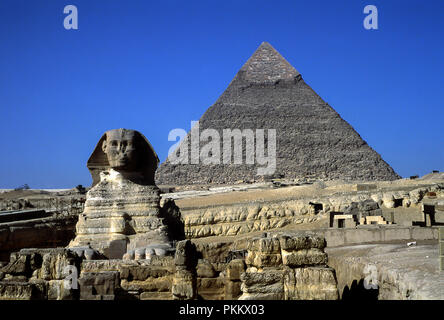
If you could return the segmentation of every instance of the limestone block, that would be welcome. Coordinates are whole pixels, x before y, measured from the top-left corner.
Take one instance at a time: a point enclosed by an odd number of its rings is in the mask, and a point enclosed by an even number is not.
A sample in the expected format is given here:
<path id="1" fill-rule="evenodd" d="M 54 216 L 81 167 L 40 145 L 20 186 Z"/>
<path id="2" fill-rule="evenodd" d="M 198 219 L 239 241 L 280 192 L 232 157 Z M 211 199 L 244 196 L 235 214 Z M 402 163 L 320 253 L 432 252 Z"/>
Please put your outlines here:
<path id="1" fill-rule="evenodd" d="M 339 298 L 337 286 L 337 282 L 333 268 L 307 267 L 309 268 L 304 268 L 288 269 L 285 274 L 284 279 L 284 296 L 285 300 L 336 300 Z"/>
<path id="2" fill-rule="evenodd" d="M 173 279 L 172 288 L 173 299 L 180 300 L 190 300 L 196 298 L 196 279 L 193 273 L 187 270 L 179 269 L 175 274 Z"/>
<path id="3" fill-rule="evenodd" d="M 184 241 L 179 241 L 176 246 L 175 259 L 175 264 L 179 266 L 183 266 L 192 267 L 197 263 L 197 255 L 196 246 L 189 240 L 182 240 Z"/>
<path id="4" fill-rule="evenodd" d="M 395 203 L 394 198 L 392 194 L 384 194 L 383 199 L 382 197 L 383 205 L 387 208 L 393 208 L 395 207 Z"/>
<path id="5" fill-rule="evenodd" d="M 411 201 L 413 204 L 417 204 L 422 200 L 424 196 L 428 191 L 428 189 L 426 188 L 418 188 L 409 192 L 409 197 Z"/>
<path id="6" fill-rule="evenodd" d="M 92 272 L 82 273 L 79 279 L 80 297 L 81 300 L 110 300 L 114 299 L 115 294 L 115 290 L 120 287 L 120 281 L 119 272 L 115 271 L 106 271 L 102 272 Z"/>
<path id="7" fill-rule="evenodd" d="M 262 293 L 266 294 L 271 293 L 275 294 L 278 293 L 283 293 L 283 281 L 284 271 L 275 269 L 268 270 L 264 270 L 263 272 L 258 272 L 252 273 L 246 272 L 242 274 L 241 279 L 242 283 L 241 288 L 243 293 Z"/>
<path id="8" fill-rule="evenodd" d="M 29 273 L 29 256 L 27 255 L 19 255 L 19 253 L 12 253 L 10 257 L 10 262 L 0 270 L 5 274 L 17 275 Z"/>
<path id="9" fill-rule="evenodd" d="M 43 256 L 41 268 L 38 277 L 45 280 L 61 280 L 65 279 L 66 275 L 65 267 L 69 265 L 75 265 L 76 257 L 68 250 L 62 249 L 64 250 L 54 250 L 44 254 Z"/>
<path id="10" fill-rule="evenodd" d="M 153 266 L 149 265 L 145 266 L 139 265 L 122 265 L 117 268 L 120 274 L 120 278 L 131 281 L 134 280 L 144 281 L 150 278 L 156 278 L 165 277 L 173 274 L 173 268 L 171 267 Z"/>
<path id="11" fill-rule="evenodd" d="M 145 251 L 145 257 L 148 261 L 149 260 L 154 256 L 156 255 L 155 250 L 152 248 L 146 248 Z"/>
<path id="12" fill-rule="evenodd" d="M 225 288 L 225 300 L 236 300 L 240 297 L 242 293 L 241 288 L 241 282 L 239 281 L 226 281 Z"/>
<path id="13" fill-rule="evenodd" d="M 124 233 L 126 228 L 126 222 L 124 217 L 104 217 L 99 219 L 90 219 L 92 218 L 84 219 L 79 219 L 79 223 L 77 224 L 76 229 L 77 234 L 81 235 L 88 234 L 103 234 L 120 233 Z"/>
<path id="14" fill-rule="evenodd" d="M 51 280 L 60 280 L 65 278 L 65 267 L 69 265 L 76 265 L 80 263 L 80 259 L 75 253 L 63 248 L 56 248 L 52 249 L 23 249 L 17 253 L 11 254 L 11 259 L 9 263 L 0 270 L 6 275 L 32 277 L 36 279 Z"/>
<path id="15" fill-rule="evenodd" d="M 374 184 L 357 184 L 355 185 L 354 186 L 354 190 L 359 191 L 365 191 L 376 190 L 377 188 L 378 187 Z"/>
<path id="16" fill-rule="evenodd" d="M 275 266 L 279 266 L 282 262 L 282 258 L 281 253 L 264 253 L 256 251 L 248 251 L 248 252 L 245 263 L 249 266 L 254 266 L 258 268 L 268 267 Z"/>
<path id="17" fill-rule="evenodd" d="M 282 252 L 282 261 L 284 265 L 292 267 L 308 266 L 319 265 L 326 265 L 328 261 L 328 257 L 326 253 L 316 248 L 311 249 L 302 249 L 297 251 L 293 251 L 289 252 L 284 250 Z"/>
<path id="18" fill-rule="evenodd" d="M 3 278 L 3 281 L 14 282 L 25 282 L 29 279 L 24 275 L 17 275 L 5 274 Z"/>
<path id="19" fill-rule="evenodd" d="M 222 300 L 225 295 L 225 279 L 217 277 L 219 278 L 197 278 L 196 284 L 197 288 L 197 292 L 199 296 L 205 300 Z"/>
<path id="20" fill-rule="evenodd" d="M 162 257 L 166 255 L 167 253 L 167 251 L 165 249 L 161 248 L 156 248 L 154 249 L 155 255 Z"/>
<path id="21" fill-rule="evenodd" d="M 83 260 L 81 264 L 81 271 L 84 272 L 90 272 L 111 271 L 118 271 L 120 266 L 123 265 L 131 265 L 133 262 L 136 266 L 136 263 L 131 261 L 115 260 Z"/>
<path id="22" fill-rule="evenodd" d="M 345 228 L 352 228 L 356 227 L 356 223 L 353 218 L 349 219 L 346 219 L 345 222 Z"/>
<path id="23" fill-rule="evenodd" d="M 285 295 L 281 292 L 277 293 L 244 293 L 237 299 L 240 300 L 283 300 L 284 296 Z"/>
<path id="24" fill-rule="evenodd" d="M 135 255 L 134 259 L 137 260 L 141 260 L 145 259 L 145 249 L 136 249 L 135 251 Z"/>
<path id="25" fill-rule="evenodd" d="M 278 238 L 258 238 L 251 240 L 248 244 L 248 245 L 247 249 L 253 251 L 258 251 L 265 254 L 275 254 L 280 253 L 280 242 Z"/>
<path id="26" fill-rule="evenodd" d="M 290 251 L 304 249 L 316 248 L 320 249 L 324 249 L 326 245 L 325 239 L 322 237 L 312 235 L 302 236 L 294 236 L 284 235 L 279 238 L 280 242 L 281 249 L 286 251 Z"/>
<path id="27" fill-rule="evenodd" d="M 198 277 L 205 278 L 212 278 L 216 276 L 216 273 L 211 263 L 207 262 L 209 261 L 203 259 L 199 259 L 198 262 L 196 270 L 197 274 Z"/>
<path id="28" fill-rule="evenodd" d="M 406 208 L 411 207 L 409 206 L 413 203 L 412 202 L 409 198 L 404 198 L 402 204 L 403 207 L 408 207 Z"/>
<path id="29" fill-rule="evenodd" d="M 131 252 L 128 252 L 124 254 L 122 259 L 125 260 L 134 260 L 135 256 L 135 255 L 134 251 L 129 251 Z"/>
<path id="30" fill-rule="evenodd" d="M 64 280 L 51 280 L 49 281 L 48 282 L 48 300 L 72 300 L 76 299 L 77 295 L 76 297 L 77 290 L 69 289 L 65 288 Z"/>
<path id="31" fill-rule="evenodd" d="M 439 259 L 439 267 L 441 271 L 444 271 L 444 256 L 440 256 Z"/>
<path id="32" fill-rule="evenodd" d="M 125 279 L 121 279 L 121 288 L 126 291 L 149 292 L 170 292 L 172 287 L 173 275 L 161 277 L 151 277 L 144 280 L 145 281 L 135 280 L 129 281 Z"/>
<path id="33" fill-rule="evenodd" d="M 26 282 L 10 282 L 2 281 L 0 284 L 0 300 L 31 300 L 42 299 L 44 298 L 41 293 L 41 290 L 35 284 Z"/>
<path id="34" fill-rule="evenodd" d="M 226 269 L 227 278 L 232 281 L 239 281 L 241 278 L 242 273 L 245 272 L 246 267 L 243 259 L 236 259 L 231 261 L 230 262 Z"/>
<path id="35" fill-rule="evenodd" d="M 334 220 L 343 219 L 353 219 L 353 215 L 349 214 L 345 214 L 339 215 L 341 214 L 337 214 L 334 216 Z"/>
<path id="36" fill-rule="evenodd" d="M 142 292 L 140 295 L 140 300 L 170 300 L 172 299 L 172 295 L 171 292 L 167 291 L 169 292 Z"/>
<path id="37" fill-rule="evenodd" d="M 197 278 L 197 281 L 196 281 L 198 289 L 211 289 L 211 288 L 215 289 L 219 289 L 224 287 L 225 283 L 225 279 L 218 277 L 216 278 Z"/>
<path id="38" fill-rule="evenodd" d="M 227 257 L 229 252 L 231 248 L 231 242 L 213 242 L 209 243 L 196 243 L 196 248 L 202 257 L 202 258 L 207 260 L 212 263 L 216 263 L 225 262 L 225 257 Z"/>

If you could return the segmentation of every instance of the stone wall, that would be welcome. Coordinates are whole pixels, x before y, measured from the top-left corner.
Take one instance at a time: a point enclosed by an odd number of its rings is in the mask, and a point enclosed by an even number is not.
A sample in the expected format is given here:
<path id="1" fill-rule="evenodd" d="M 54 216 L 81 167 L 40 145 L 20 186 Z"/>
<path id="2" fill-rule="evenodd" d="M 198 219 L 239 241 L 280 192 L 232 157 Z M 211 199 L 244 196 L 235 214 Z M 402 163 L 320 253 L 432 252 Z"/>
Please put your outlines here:
<path id="1" fill-rule="evenodd" d="M 64 280 L 67 275 L 65 267 L 71 266 L 79 270 L 81 259 L 74 253 L 63 248 L 56 249 L 22 249 L 20 252 L 11 254 L 10 263 L 0 269 L 0 300 L 67 300 L 78 299 L 78 290 L 67 290 L 64 286 Z"/>
<path id="2" fill-rule="evenodd" d="M 438 253 L 438 243 L 418 241 L 414 246 L 408 246 L 404 243 L 378 244 L 373 244 L 332 248 L 327 249 L 329 260 L 328 264 L 336 270 L 339 291 L 342 299 L 381 300 L 441 300 L 444 296 L 444 278 L 439 270 Z"/>
<path id="3" fill-rule="evenodd" d="M 85 300 L 102 300 L 106 299 L 119 300 L 168 300 L 172 299 L 171 291 L 175 267 L 173 257 L 161 257 L 155 256 L 150 261 L 144 260 L 103 260 L 83 261 L 79 282 L 80 288 L 80 299 Z"/>
<path id="4" fill-rule="evenodd" d="M 160 257 L 156 256 L 149 260 L 87 260 L 79 257 L 73 250 L 62 248 L 49 249 L 24 249 L 17 253 L 12 253 L 10 263 L 0 269 L 0 300 L 129 300 L 139 300 L 173 299 L 172 286 L 175 275 L 175 265 L 173 256 Z M 74 267 L 75 276 L 78 280 L 78 285 L 66 290 L 64 283 L 69 278 L 69 274 L 73 275 L 72 269 L 66 269 L 67 265 Z"/>
<path id="5" fill-rule="evenodd" d="M 12 222 L 0 224 L 0 261 L 8 261 L 10 254 L 23 248 L 44 248 L 62 246 L 66 246 L 75 235 L 75 227 L 78 217 L 75 215 L 56 215 L 56 216 L 40 219 Z"/>
<path id="6" fill-rule="evenodd" d="M 274 203 L 263 203 L 245 204 L 214 206 L 205 208 L 185 208 L 181 210 L 184 221 L 185 229 L 185 234 L 187 238 L 196 238 L 214 236 L 229 236 L 243 234 L 255 231 L 263 231 L 283 227 L 290 224 L 295 224 L 308 223 L 316 221 L 322 217 L 322 212 L 317 213 L 312 205 L 305 201 L 281 201 Z"/>
<path id="7" fill-rule="evenodd" d="M 242 294 L 239 300 L 338 300 L 337 282 L 334 269 L 327 267 L 328 257 L 324 251 L 325 241 L 322 237 L 301 235 L 295 236 L 277 235 L 270 238 L 258 238 L 249 242 L 248 251 L 246 262 L 247 268 L 241 277 L 241 286 Z"/>
<path id="8" fill-rule="evenodd" d="M 154 256 L 147 260 L 89 260 L 70 249 L 61 248 L 49 249 L 23 249 L 19 252 L 11 254 L 10 262 L 0 269 L 0 299 L 25 300 L 168 300 L 174 299 L 187 300 L 199 299 L 212 300 L 263 299 L 335 299 L 337 295 L 336 283 L 334 270 L 326 267 L 327 257 L 323 250 L 325 242 L 322 238 L 297 235 L 248 240 L 244 243 L 249 247 L 247 258 L 243 258 L 223 261 L 233 247 L 226 244 L 197 245 L 189 240 L 177 242 L 175 256 Z M 78 280 L 78 286 L 65 287 L 66 281 L 74 273 Z M 267 290 L 270 283 L 272 292 L 262 292 L 260 288 Z"/>
<path id="9" fill-rule="evenodd" d="M 422 202 L 430 191 L 440 195 L 444 194 L 442 185 L 437 184 L 408 190 L 379 190 L 354 192 L 346 194 L 342 193 L 318 198 L 315 194 L 312 198 L 302 199 L 259 202 L 250 202 L 225 205 L 216 205 L 196 207 L 182 207 L 181 211 L 185 228 L 185 236 L 190 239 L 213 236 L 232 236 L 257 231 L 265 231 L 303 223 L 311 223 L 325 218 L 329 212 L 341 212 L 345 214 L 355 214 L 359 216 L 376 215 L 389 215 L 390 211 L 399 206 L 409 211 L 408 217 L 403 217 L 403 212 L 398 212 L 394 215 L 396 223 L 412 217 L 422 217 Z M 413 216 L 410 211 L 414 211 Z"/>
<path id="10" fill-rule="evenodd" d="M 31 209 L 44 209 L 50 211 L 56 211 L 60 213 L 78 214 L 82 212 L 84 207 L 85 199 L 84 195 L 76 195 L 71 197 L 67 197 L 49 196 L 45 197 L 39 198 L 30 198 L 8 199 L 0 199 L 0 215 L 2 211 L 20 210 Z"/>
<path id="11" fill-rule="evenodd" d="M 332 247 L 364 243 L 385 242 L 395 241 L 436 240 L 438 239 L 438 231 L 437 227 L 430 227 L 426 228 L 422 227 L 406 227 L 391 225 L 393 226 L 365 226 L 356 228 L 340 229 L 334 229 L 312 230 L 326 239 L 328 247 Z"/>

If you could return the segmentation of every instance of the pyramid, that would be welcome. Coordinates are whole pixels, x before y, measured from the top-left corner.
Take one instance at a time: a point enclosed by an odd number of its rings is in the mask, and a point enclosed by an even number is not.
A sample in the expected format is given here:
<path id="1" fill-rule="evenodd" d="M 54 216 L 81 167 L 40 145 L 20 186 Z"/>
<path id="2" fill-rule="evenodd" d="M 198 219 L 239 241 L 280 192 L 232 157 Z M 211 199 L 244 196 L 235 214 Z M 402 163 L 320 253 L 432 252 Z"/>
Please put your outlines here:
<path id="1" fill-rule="evenodd" d="M 304 82 L 300 73 L 294 68 L 268 43 L 263 42 L 243 66 L 220 97 L 203 115 L 199 121 L 198 132 L 208 129 L 216 129 L 222 138 L 224 129 L 265 129 L 265 138 L 270 129 L 276 129 L 276 167 L 272 174 L 258 175 L 258 163 L 249 164 L 246 160 L 247 141 L 242 142 L 242 163 L 224 163 L 221 158 L 220 164 L 185 163 L 172 163 L 169 158 L 161 164 L 156 173 L 156 184 L 171 185 L 208 184 L 228 184 L 240 181 L 262 181 L 267 178 L 304 179 L 330 180 L 334 179 L 355 180 L 392 180 L 400 178 L 394 171 L 360 136 L 345 120 Z M 184 143 L 191 151 L 191 131 L 175 151 L 176 156 Z M 203 147 L 208 141 L 200 141 L 198 146 Z M 256 145 L 259 137 L 255 136 Z"/>

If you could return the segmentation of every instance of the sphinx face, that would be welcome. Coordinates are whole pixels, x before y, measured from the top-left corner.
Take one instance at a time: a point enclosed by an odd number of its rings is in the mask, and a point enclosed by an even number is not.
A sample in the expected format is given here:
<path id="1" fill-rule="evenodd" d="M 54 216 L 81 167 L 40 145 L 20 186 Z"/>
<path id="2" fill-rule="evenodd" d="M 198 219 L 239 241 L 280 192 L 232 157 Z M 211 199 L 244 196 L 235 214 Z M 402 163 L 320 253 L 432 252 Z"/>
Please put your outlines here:
<path id="1" fill-rule="evenodd" d="M 106 139 L 103 143 L 102 148 L 107 157 L 110 167 L 117 170 L 133 171 L 137 170 L 140 150 L 138 150 L 138 137 L 135 131 L 122 129 L 114 129 L 106 132 Z"/>

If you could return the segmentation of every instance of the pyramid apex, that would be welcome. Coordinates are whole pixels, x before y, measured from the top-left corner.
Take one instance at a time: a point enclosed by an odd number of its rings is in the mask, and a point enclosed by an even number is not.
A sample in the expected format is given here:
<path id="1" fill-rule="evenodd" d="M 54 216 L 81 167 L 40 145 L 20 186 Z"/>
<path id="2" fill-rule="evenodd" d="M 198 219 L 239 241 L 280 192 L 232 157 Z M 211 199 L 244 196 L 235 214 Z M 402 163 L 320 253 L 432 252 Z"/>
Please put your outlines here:
<path id="1" fill-rule="evenodd" d="M 278 51 L 274 49 L 270 43 L 263 41 L 253 54 L 243 66 L 240 70 L 244 72 L 244 79 L 250 82 L 274 82 L 278 80 L 288 80 L 293 79 L 300 74 Z"/>
<path id="2" fill-rule="evenodd" d="M 262 46 L 268 46 L 273 48 L 269 42 L 263 41 L 259 47 L 258 48 Z"/>

